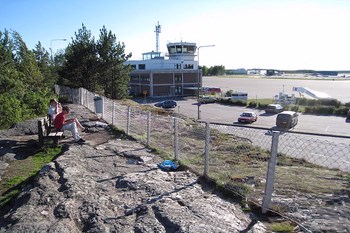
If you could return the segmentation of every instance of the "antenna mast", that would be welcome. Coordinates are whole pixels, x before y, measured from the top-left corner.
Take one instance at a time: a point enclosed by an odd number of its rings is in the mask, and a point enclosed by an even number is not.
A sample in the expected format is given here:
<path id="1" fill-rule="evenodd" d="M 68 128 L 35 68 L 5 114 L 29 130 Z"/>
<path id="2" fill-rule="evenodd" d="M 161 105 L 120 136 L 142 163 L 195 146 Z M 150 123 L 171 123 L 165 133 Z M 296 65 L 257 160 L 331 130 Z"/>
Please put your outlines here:
<path id="1" fill-rule="evenodd" d="M 158 20 L 156 27 L 155 25 L 156 39 L 156 52 L 159 52 L 159 33 L 161 33 L 161 25 L 160 27 L 159 22 Z"/>

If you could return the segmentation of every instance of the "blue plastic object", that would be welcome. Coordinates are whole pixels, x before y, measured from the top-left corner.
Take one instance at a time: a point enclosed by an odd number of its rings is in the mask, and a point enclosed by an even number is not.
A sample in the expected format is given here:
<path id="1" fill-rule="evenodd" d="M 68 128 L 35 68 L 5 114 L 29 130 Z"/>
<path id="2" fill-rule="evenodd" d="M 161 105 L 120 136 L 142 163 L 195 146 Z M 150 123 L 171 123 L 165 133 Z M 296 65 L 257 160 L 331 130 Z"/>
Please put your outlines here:
<path id="1" fill-rule="evenodd" d="M 166 160 L 162 162 L 163 163 L 158 164 L 158 167 L 163 170 L 166 171 L 173 171 L 178 170 L 176 169 L 180 166 L 178 164 L 173 162 L 169 160 Z"/>

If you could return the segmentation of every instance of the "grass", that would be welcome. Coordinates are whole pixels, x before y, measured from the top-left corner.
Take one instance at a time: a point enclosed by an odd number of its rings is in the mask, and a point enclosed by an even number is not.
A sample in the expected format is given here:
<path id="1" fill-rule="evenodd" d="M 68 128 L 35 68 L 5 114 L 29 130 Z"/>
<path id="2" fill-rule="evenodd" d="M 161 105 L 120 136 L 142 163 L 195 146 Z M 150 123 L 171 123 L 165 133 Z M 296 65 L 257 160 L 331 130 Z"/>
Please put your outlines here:
<path id="1" fill-rule="evenodd" d="M 294 232 L 294 227 L 291 223 L 287 222 L 283 222 L 281 223 L 276 223 L 272 224 L 271 229 L 274 232 L 284 232 L 289 233 Z"/>
<path id="2" fill-rule="evenodd" d="M 49 147 L 45 145 L 44 147 L 37 151 L 34 151 L 33 155 L 26 158 L 22 160 L 18 160 L 9 162 L 10 165 L 4 174 L 3 178 L 0 182 L 0 194 L 1 192 L 0 201 L 0 215 L 2 215 L 6 212 L 7 208 L 6 207 L 11 203 L 14 198 L 18 196 L 24 186 L 31 181 L 31 178 L 36 175 L 39 170 L 46 164 L 50 162 L 57 156 L 61 153 L 63 147 Z"/>

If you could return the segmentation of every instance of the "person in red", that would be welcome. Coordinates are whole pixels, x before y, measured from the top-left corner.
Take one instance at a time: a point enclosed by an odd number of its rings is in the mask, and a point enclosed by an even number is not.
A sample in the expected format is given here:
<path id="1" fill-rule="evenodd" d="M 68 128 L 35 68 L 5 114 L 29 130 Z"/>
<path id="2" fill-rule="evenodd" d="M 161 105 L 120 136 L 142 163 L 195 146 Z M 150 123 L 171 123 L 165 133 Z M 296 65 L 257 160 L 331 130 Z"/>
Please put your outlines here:
<path id="1" fill-rule="evenodd" d="M 78 132 L 77 119 L 75 118 L 66 120 L 66 115 L 69 114 L 70 111 L 68 106 L 63 106 L 62 108 L 62 112 L 57 115 L 56 116 L 54 120 L 54 126 L 57 131 L 61 131 L 68 130 L 72 133 L 75 142 L 83 143 L 85 140 L 81 138 Z"/>

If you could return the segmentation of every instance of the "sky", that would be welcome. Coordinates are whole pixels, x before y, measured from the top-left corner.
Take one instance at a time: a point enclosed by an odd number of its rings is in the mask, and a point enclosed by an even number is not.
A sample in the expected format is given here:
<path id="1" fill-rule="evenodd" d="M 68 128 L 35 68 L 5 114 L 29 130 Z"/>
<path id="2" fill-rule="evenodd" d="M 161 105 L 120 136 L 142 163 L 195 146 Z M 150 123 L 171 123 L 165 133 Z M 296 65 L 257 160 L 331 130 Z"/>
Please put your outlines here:
<path id="1" fill-rule="evenodd" d="M 166 44 L 170 42 L 195 42 L 197 46 L 216 45 L 212 47 L 200 47 L 200 66 L 218 66 L 223 65 L 227 69 L 252 68 L 291 70 L 302 69 L 325 70 L 350 70 L 350 32 L 349 28 L 350 18 L 350 1 L 346 0 L 202 0 L 179 0 L 175 1 L 161 0 L 50 0 L 0 0 L 0 31 L 11 30 L 18 32 L 26 43 L 29 49 L 34 49 L 39 40 L 46 50 L 55 52 L 60 49 L 64 49 L 75 37 L 75 33 L 85 25 L 95 38 L 99 39 L 99 30 L 104 26 L 115 34 L 118 41 L 125 44 L 125 53 L 132 53 L 132 60 L 142 59 L 142 52 L 156 51 L 156 38 L 155 27 L 159 22 L 161 29 L 159 36 L 159 51 L 166 53 Z"/>

